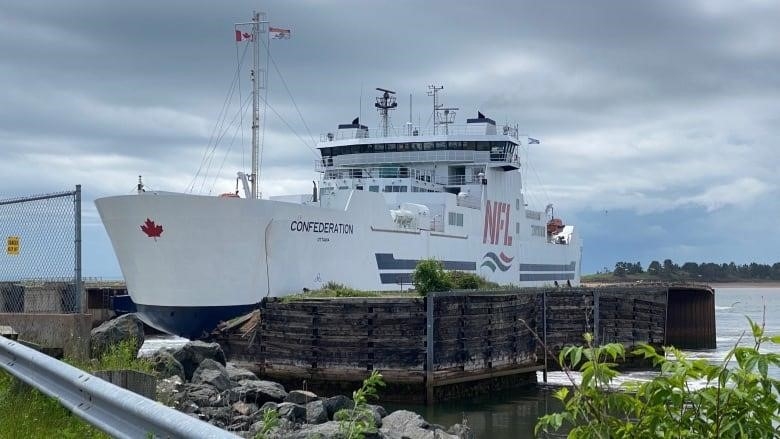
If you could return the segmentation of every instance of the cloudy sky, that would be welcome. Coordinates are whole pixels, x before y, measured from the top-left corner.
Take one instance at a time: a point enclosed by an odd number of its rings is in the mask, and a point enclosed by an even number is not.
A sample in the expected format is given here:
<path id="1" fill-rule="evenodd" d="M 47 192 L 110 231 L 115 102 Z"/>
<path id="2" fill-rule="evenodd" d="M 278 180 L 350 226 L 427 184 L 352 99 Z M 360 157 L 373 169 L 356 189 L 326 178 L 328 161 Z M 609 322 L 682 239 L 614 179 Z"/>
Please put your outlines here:
<path id="1" fill-rule="evenodd" d="M 774 263 L 780 259 L 777 143 L 780 136 L 780 5 L 777 1 L 479 1 L 268 1 L 261 4 L 245 1 L 32 1 L 0 3 L 0 149 L 0 198 L 64 190 L 81 183 L 84 190 L 84 275 L 118 278 L 119 270 L 91 200 L 101 196 L 132 193 L 139 173 L 152 189 L 219 193 L 233 189 L 235 171 L 248 168 L 249 134 L 239 134 L 238 102 L 248 97 L 249 84 L 243 76 L 226 113 L 227 124 L 216 125 L 244 48 L 234 42 L 233 23 L 248 20 L 254 7 L 266 11 L 273 26 L 292 28 L 292 40 L 272 41 L 262 189 L 265 195 L 308 192 L 313 178 L 313 142 L 323 133 L 361 114 L 368 125 L 377 126 L 371 91 L 377 86 L 398 90 L 400 110 L 393 115 L 396 126 L 408 119 L 409 94 L 413 94 L 413 120 L 428 123 L 431 103 L 425 93 L 427 84 L 444 84 L 443 103 L 460 108 L 460 121 L 481 111 L 499 122 L 511 121 L 542 143 L 528 147 L 525 182 L 528 200 L 539 209 L 551 201 L 565 220 L 578 226 L 585 240 L 583 271 L 594 272 L 622 260 L 641 261 L 645 267 L 652 260 Z M 223 140 L 202 165 L 216 126 Z"/>

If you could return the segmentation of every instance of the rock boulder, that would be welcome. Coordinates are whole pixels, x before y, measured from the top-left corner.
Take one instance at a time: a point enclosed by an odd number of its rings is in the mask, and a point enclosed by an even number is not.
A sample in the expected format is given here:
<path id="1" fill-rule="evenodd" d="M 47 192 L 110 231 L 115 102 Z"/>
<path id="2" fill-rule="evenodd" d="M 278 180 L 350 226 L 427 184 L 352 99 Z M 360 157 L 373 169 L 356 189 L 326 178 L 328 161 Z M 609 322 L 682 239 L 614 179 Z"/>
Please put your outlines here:
<path id="1" fill-rule="evenodd" d="M 115 345 L 123 341 L 135 339 L 134 350 L 136 357 L 145 339 L 144 336 L 143 324 L 136 314 L 125 314 L 115 319 L 105 322 L 91 331 L 90 336 L 91 358 L 98 358 L 104 354 L 108 350 L 110 346 Z"/>
<path id="2" fill-rule="evenodd" d="M 159 350 L 150 358 L 153 364 L 154 370 L 158 373 L 160 378 L 166 378 L 176 376 L 180 378 L 183 382 L 185 379 L 184 369 L 180 362 L 176 360 L 170 352 L 163 350 Z"/>
<path id="3" fill-rule="evenodd" d="M 249 402 L 253 402 L 261 405 L 267 402 L 282 402 L 288 394 L 282 385 L 271 381 L 257 380 L 242 380 L 237 387 L 231 388 L 229 392 L 230 403 L 240 401 Z"/>
<path id="4" fill-rule="evenodd" d="M 197 369 L 193 372 L 192 381 L 193 384 L 205 384 L 210 385 L 217 389 L 220 392 L 224 391 L 232 387 L 228 373 L 223 365 L 209 358 L 207 358 L 201 361 Z"/>
<path id="5" fill-rule="evenodd" d="M 176 360 L 180 362 L 183 367 L 186 379 L 191 380 L 194 372 L 204 359 L 211 359 L 219 363 L 224 366 L 226 363 L 224 352 L 218 343 L 207 343 L 200 341 L 192 341 L 172 351 L 172 354 Z"/>

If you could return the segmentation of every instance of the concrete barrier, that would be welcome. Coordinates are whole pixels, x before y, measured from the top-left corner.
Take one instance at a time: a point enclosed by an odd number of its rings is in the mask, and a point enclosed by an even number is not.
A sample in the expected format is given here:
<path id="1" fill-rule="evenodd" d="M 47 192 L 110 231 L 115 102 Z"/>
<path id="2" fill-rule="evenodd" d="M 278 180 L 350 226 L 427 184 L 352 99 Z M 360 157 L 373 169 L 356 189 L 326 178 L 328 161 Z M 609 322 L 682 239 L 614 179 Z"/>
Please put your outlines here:
<path id="1" fill-rule="evenodd" d="M 12 327 L 19 335 L 19 339 L 29 341 L 46 348 L 57 348 L 62 349 L 64 357 L 82 360 L 89 359 L 89 348 L 91 324 L 91 317 L 87 314 L 54 314 L 32 313 L 0 313 L 0 325 Z"/>

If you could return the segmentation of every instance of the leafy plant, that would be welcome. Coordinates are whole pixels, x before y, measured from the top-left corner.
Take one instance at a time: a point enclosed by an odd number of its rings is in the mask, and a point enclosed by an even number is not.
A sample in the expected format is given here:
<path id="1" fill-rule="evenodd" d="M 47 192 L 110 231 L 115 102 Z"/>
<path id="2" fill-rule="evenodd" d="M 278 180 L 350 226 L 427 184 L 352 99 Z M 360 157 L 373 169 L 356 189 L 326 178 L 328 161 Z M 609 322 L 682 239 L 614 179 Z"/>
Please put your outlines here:
<path id="1" fill-rule="evenodd" d="M 367 433 L 376 431 L 373 413 L 368 405 L 368 398 L 378 398 L 378 389 L 385 386 L 382 376 L 378 371 L 374 370 L 363 382 L 361 387 L 353 392 L 354 407 L 351 409 L 341 409 L 333 416 L 339 422 L 340 432 L 348 439 L 363 439 Z"/>
<path id="2" fill-rule="evenodd" d="M 413 274 L 413 283 L 417 292 L 422 296 L 426 296 L 429 292 L 436 291 L 448 291 L 452 288 L 452 284 L 449 278 L 445 272 L 441 262 L 434 259 L 424 259 L 417 264 Z"/>
<path id="3" fill-rule="evenodd" d="M 266 439 L 269 435 L 271 431 L 279 426 L 279 414 L 277 410 L 269 408 L 266 408 L 263 412 L 262 427 L 260 431 L 255 435 L 255 439 Z"/>
<path id="4" fill-rule="evenodd" d="M 631 353 L 645 358 L 660 368 L 660 374 L 650 381 L 626 384 L 622 391 L 615 391 L 611 384 L 619 374 L 615 369 L 615 361 L 626 354 L 621 344 L 593 346 L 590 334 L 585 335 L 586 346 L 563 348 L 558 358 L 561 368 L 567 372 L 578 366 L 582 374 L 581 384 L 576 384 L 572 378 L 572 389 L 562 387 L 554 396 L 564 403 L 564 411 L 540 417 L 535 428 L 535 433 L 556 431 L 563 427 L 570 428 L 568 438 L 721 438 L 780 437 L 780 405 L 778 401 L 780 382 L 769 375 L 769 366 L 780 367 L 780 354 L 760 351 L 764 343 L 780 344 L 780 336 L 765 336 L 763 326 L 749 320 L 754 343 L 752 347 L 736 345 L 720 364 L 713 364 L 701 359 L 691 359 L 675 347 L 665 347 L 661 354 L 651 345 L 641 344 Z M 703 386 L 692 387 L 691 382 L 703 380 Z M 732 358 L 736 360 L 736 367 L 729 367 Z"/>

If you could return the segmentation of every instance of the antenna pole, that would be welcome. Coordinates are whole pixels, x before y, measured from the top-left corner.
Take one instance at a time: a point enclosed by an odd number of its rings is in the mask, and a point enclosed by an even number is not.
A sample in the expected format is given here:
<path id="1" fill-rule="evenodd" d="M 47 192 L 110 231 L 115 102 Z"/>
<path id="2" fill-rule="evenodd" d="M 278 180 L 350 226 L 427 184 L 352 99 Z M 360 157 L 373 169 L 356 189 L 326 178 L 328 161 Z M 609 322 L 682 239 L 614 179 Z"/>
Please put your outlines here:
<path id="1" fill-rule="evenodd" d="M 429 90 L 428 95 L 433 97 L 433 134 L 435 135 L 437 134 L 438 116 L 438 110 L 443 106 L 438 103 L 438 92 L 444 88 L 443 86 L 430 85 L 428 86 Z"/>
<path id="2" fill-rule="evenodd" d="M 409 131 L 406 135 L 412 135 L 413 126 L 412 105 L 413 98 L 412 93 L 410 93 L 409 106 Z"/>
<path id="3" fill-rule="evenodd" d="M 252 84 L 252 124 L 251 128 L 252 134 L 252 166 L 250 178 L 251 184 L 251 198 L 256 199 L 258 194 L 257 187 L 259 167 L 259 84 L 258 78 L 259 68 L 259 47 L 258 40 L 260 36 L 260 24 L 259 13 L 254 11 L 252 21 L 253 67 L 250 76 Z"/>
<path id="4" fill-rule="evenodd" d="M 375 106 L 380 113 L 380 116 L 384 137 L 388 137 L 389 127 L 389 110 L 394 110 L 397 106 L 396 98 L 393 96 L 396 92 L 381 88 L 376 88 L 376 90 L 383 93 L 382 95 L 376 98 Z"/>

